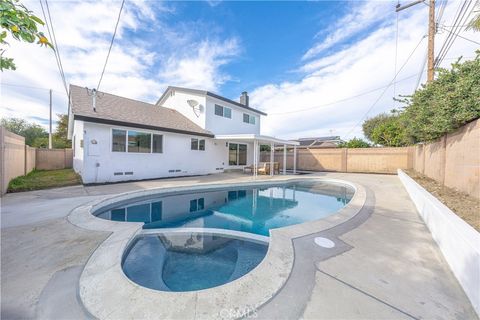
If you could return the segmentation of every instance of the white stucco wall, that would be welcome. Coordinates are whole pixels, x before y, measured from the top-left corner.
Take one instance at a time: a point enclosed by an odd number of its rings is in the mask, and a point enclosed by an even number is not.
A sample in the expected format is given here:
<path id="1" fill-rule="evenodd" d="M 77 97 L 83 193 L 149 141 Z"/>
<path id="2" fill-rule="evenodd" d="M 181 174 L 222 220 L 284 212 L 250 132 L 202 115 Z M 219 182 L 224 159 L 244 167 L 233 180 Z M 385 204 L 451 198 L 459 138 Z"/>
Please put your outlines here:
<path id="1" fill-rule="evenodd" d="M 436 198 L 417 183 L 401 170 L 399 168 L 398 175 L 423 220 L 427 226 L 454 274 L 458 280 L 472 304 L 477 313 L 480 314 L 480 234 L 472 227 L 464 221 Z"/>
<path id="2" fill-rule="evenodd" d="M 84 157 L 83 161 L 79 158 L 73 159 L 77 166 L 76 171 L 81 173 L 84 183 L 100 183 L 133 180 L 137 180 L 190 175 L 199 175 L 224 172 L 216 168 L 232 169 L 243 168 L 243 166 L 228 166 L 228 149 L 227 142 L 204 137 L 140 129 L 84 122 L 82 131 L 79 123 L 76 128 L 85 133 L 83 137 L 84 141 Z M 163 135 L 163 153 L 142 153 L 112 152 L 112 136 L 111 129 L 118 129 L 140 131 Z M 205 151 L 191 150 L 191 138 L 205 139 Z M 253 164 L 253 144 L 247 144 L 247 165 Z M 115 172 L 133 172 L 133 175 L 114 175 Z M 169 170 L 181 170 L 177 172 L 169 172 Z M 94 145 L 92 141 L 98 142 Z"/>
<path id="3" fill-rule="evenodd" d="M 225 134 L 260 134 L 260 115 L 254 112 L 251 112 L 245 109 L 212 97 L 207 96 L 206 103 L 205 122 L 206 120 L 206 129 L 218 135 Z M 232 111 L 232 117 L 231 119 L 215 115 L 215 104 L 230 108 Z M 255 124 L 252 124 L 243 122 L 243 116 L 244 112 L 255 117 Z"/>
<path id="4" fill-rule="evenodd" d="M 84 138 L 83 129 L 84 125 L 84 121 L 74 120 L 73 127 L 73 135 L 74 139 L 72 139 L 72 143 L 75 142 L 75 143 L 72 147 L 74 148 L 73 163 L 73 167 L 74 171 L 80 174 L 82 173 L 84 156 L 84 148 L 81 147 L 81 142 Z"/>
<path id="5" fill-rule="evenodd" d="M 206 100 L 205 96 L 193 94 L 190 94 L 175 90 L 173 93 L 167 96 L 165 102 L 161 106 L 169 108 L 176 110 L 185 116 L 190 120 L 205 130 L 205 110 Z M 189 100 L 196 100 L 199 104 L 198 106 L 199 110 L 196 114 L 191 106 L 186 102 Z"/>
<path id="6" fill-rule="evenodd" d="M 173 94 L 169 94 L 161 106 L 177 110 L 189 119 L 204 129 L 208 130 L 214 134 L 260 134 L 260 128 L 261 116 L 256 113 L 216 98 L 183 92 L 176 89 Z M 232 118 L 227 118 L 215 115 L 215 104 L 232 109 Z M 189 100 L 196 100 L 199 104 L 200 111 L 196 115 L 187 102 Z M 252 124 L 243 122 L 243 114 L 245 113 L 255 117 L 255 124 Z"/>

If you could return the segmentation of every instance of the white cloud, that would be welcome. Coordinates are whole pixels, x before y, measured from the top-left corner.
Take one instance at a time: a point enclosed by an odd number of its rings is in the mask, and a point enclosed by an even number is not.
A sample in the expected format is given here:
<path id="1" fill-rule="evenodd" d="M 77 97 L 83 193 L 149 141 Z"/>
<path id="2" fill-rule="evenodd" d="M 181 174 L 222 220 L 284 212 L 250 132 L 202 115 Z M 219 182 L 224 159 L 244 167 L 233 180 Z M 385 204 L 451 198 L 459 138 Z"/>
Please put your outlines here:
<path id="1" fill-rule="evenodd" d="M 198 25 L 168 25 L 162 21 L 164 16 L 176 14 L 174 3 L 169 2 L 149 1 L 129 1 L 125 2 L 116 37 L 100 90 L 144 101 L 155 102 L 168 84 L 184 85 L 215 90 L 221 84 L 229 80 L 229 75 L 222 72 L 221 68 L 239 52 L 238 39 L 215 40 L 209 39 L 209 34 L 200 34 Z M 117 0 L 100 1 L 50 1 L 49 5 L 62 62 L 68 83 L 91 87 L 96 87 L 105 61 L 121 2 Z M 66 113 L 68 105 L 64 88 L 57 68 L 53 51 L 44 47 L 11 40 L 11 46 L 5 55 L 15 58 L 17 70 L 2 72 L 1 103 L 2 117 L 19 117 L 35 121 L 36 117 L 48 118 L 48 90 L 9 86 L 11 84 L 43 88 L 52 88 L 54 92 L 54 113 Z M 41 8 L 37 1 L 25 1 L 25 5 L 43 20 Z M 143 36 L 148 32 L 159 37 L 155 38 Z"/>
<path id="2" fill-rule="evenodd" d="M 181 86 L 211 90 L 218 90 L 219 85 L 231 80 L 230 76 L 219 71 L 221 66 L 225 65 L 232 58 L 239 54 L 240 48 L 236 39 L 232 39 L 222 42 L 214 42 L 207 40 L 195 44 L 190 46 L 191 50 L 187 50 L 183 57 L 172 56 L 160 72 L 160 77 L 166 82 L 172 84 Z"/>
<path id="3" fill-rule="evenodd" d="M 393 79 L 394 73 L 395 39 L 395 19 L 392 2 L 386 4 L 378 1 L 373 1 L 353 8 L 326 36 L 326 45 L 314 44 L 304 57 L 298 59 L 304 63 L 297 70 L 304 76 L 298 81 L 287 81 L 279 83 L 270 83 L 255 89 L 251 95 L 251 105 L 266 111 L 269 115 L 262 121 L 262 133 L 287 138 L 295 138 L 307 136 L 337 135 L 362 136 L 361 125 L 365 114 L 378 98 L 388 83 Z M 420 5 L 409 9 L 408 13 L 399 15 L 398 70 L 427 30 L 428 9 Z M 400 73 L 397 80 L 408 78 L 396 84 L 396 95 L 408 95 L 414 91 L 417 79 L 415 75 L 420 73 L 426 50 L 427 42 L 425 38 L 422 43 Z M 393 85 L 368 113 L 368 117 L 400 106 L 393 102 Z M 458 38 L 449 53 L 448 57 L 466 56 L 471 58 L 477 48 L 474 44 Z M 445 11 L 444 18 L 447 25 L 452 19 L 458 2 L 450 2 Z M 346 45 L 334 46 L 351 36 L 348 32 L 354 34 L 362 32 L 362 36 Z M 439 34 L 436 41 L 438 50 L 446 35 Z M 350 99 L 345 99 L 374 89 L 378 90 Z M 471 32 L 462 32 L 465 37 L 476 38 Z M 373 23 L 380 26 L 371 31 L 366 31 Z M 334 48 L 335 52 L 322 51 L 328 47 Z M 442 65 L 447 66 L 453 61 L 445 60 Z M 374 10 L 376 14 L 371 14 L 366 8 Z M 376 11 L 378 5 L 384 12 Z M 382 21 L 378 21 L 378 16 L 384 17 Z M 344 100 L 338 103 L 332 102 Z"/>
<path id="4" fill-rule="evenodd" d="M 357 35 L 361 32 L 369 28 L 376 23 L 383 20 L 386 10 L 391 10 L 394 6 L 392 2 L 372 1 L 370 2 L 348 3 L 355 7 L 354 9 L 336 22 L 333 26 L 326 30 L 327 34 L 325 37 L 322 37 L 325 31 L 318 33 L 315 38 L 320 40 L 315 45 L 306 52 L 302 58 L 304 60 L 311 59 L 324 51 L 332 47 Z"/>

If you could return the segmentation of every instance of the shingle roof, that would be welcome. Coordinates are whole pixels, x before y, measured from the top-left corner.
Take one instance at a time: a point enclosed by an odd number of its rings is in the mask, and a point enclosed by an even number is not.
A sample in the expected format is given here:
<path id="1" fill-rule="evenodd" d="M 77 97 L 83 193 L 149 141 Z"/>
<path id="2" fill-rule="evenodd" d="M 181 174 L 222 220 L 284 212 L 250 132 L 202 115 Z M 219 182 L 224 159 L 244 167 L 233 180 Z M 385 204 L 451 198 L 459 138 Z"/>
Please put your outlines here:
<path id="1" fill-rule="evenodd" d="M 172 90 L 176 90 L 200 95 L 208 96 L 224 101 L 234 105 L 238 107 L 243 108 L 247 110 L 252 111 L 265 116 L 268 114 L 264 112 L 250 107 L 242 104 L 238 102 L 224 97 L 211 92 L 210 91 L 194 89 L 173 86 L 169 86 L 162 95 L 157 102 L 157 105 L 166 97 L 168 92 Z"/>
<path id="2" fill-rule="evenodd" d="M 75 119 L 99 123 L 112 124 L 164 131 L 213 137 L 212 133 L 203 129 L 177 111 L 175 110 L 107 93 L 101 92 L 97 92 L 96 105 L 96 111 L 93 110 L 92 102 L 92 98 L 85 87 L 81 87 L 74 85 L 70 85 L 71 105 L 73 115 Z"/>

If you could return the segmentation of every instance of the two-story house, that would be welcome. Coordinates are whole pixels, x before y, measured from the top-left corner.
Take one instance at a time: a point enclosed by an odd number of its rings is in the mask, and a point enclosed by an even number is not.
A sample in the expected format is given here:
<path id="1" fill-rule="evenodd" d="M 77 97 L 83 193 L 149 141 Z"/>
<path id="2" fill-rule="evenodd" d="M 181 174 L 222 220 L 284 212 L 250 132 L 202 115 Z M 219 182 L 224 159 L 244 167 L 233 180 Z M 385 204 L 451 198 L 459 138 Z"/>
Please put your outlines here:
<path id="1" fill-rule="evenodd" d="M 265 113 L 249 106 L 249 99 L 246 92 L 242 93 L 239 103 L 207 91 L 175 87 L 168 87 L 155 105 L 77 86 L 71 84 L 69 107 L 69 136 L 72 140 L 74 170 L 81 175 L 84 183 L 99 183 L 181 176 L 212 174 L 259 164 L 259 144 L 280 145 L 295 145 L 299 143 L 260 135 L 261 118 Z"/>

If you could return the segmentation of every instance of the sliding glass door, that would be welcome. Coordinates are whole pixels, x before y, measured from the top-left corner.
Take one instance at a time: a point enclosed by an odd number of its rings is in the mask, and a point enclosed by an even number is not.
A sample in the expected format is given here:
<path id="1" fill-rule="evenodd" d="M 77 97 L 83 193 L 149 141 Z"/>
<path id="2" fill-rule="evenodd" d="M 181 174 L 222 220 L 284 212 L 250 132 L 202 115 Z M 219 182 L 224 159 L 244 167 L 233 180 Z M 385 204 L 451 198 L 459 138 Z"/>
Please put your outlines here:
<path id="1" fill-rule="evenodd" d="M 247 145 L 245 144 L 229 143 L 229 165 L 246 165 L 247 161 Z"/>

